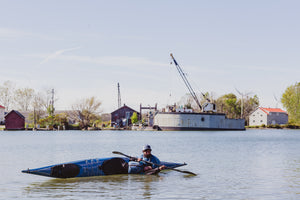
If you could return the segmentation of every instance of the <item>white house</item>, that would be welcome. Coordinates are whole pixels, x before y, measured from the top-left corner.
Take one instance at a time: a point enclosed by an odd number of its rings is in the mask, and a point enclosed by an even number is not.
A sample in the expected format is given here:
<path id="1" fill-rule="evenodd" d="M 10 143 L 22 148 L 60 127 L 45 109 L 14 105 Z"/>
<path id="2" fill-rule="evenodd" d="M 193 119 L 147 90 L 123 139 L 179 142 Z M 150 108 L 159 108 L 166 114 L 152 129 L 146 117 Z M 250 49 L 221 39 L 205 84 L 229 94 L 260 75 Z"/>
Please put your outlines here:
<path id="1" fill-rule="evenodd" d="M 0 105 L 0 124 L 4 124 L 5 118 L 5 107 L 4 107 Z"/>
<path id="2" fill-rule="evenodd" d="M 258 107 L 255 111 L 250 114 L 249 119 L 249 125 L 252 126 L 259 126 L 264 124 L 267 125 L 273 125 L 277 124 L 281 125 L 289 123 L 288 122 L 288 113 L 279 108 L 268 108 Z"/>

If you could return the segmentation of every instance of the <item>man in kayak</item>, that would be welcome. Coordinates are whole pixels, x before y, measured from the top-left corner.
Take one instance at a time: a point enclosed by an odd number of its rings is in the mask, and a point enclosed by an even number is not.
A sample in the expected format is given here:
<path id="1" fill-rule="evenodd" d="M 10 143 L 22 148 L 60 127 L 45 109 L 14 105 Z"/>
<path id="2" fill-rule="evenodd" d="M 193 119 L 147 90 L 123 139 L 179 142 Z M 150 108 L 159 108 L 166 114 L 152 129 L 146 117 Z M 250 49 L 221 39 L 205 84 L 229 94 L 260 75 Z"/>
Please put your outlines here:
<path id="1" fill-rule="evenodd" d="M 135 174 L 145 173 L 146 174 L 156 174 L 160 172 L 161 170 L 165 169 L 165 166 L 163 164 L 161 167 L 160 162 L 160 160 L 155 156 L 151 154 L 152 149 L 151 149 L 150 145 L 145 145 L 143 148 L 143 154 L 136 160 L 134 160 L 140 163 L 129 163 L 128 173 Z M 143 161 L 154 163 L 152 165 L 144 162 Z"/>

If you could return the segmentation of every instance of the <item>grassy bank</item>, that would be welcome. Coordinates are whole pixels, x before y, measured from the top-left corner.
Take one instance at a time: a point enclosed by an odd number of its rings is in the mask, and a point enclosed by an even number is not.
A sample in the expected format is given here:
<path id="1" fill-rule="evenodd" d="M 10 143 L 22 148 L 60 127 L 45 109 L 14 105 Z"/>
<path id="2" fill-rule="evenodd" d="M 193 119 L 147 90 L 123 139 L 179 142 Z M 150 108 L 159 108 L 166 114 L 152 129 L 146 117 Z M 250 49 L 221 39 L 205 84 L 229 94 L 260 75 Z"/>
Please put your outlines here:
<path id="1" fill-rule="evenodd" d="M 260 126 L 246 126 L 246 128 L 258 128 L 262 129 L 266 128 L 281 129 L 300 129 L 300 126 L 298 125 L 287 124 L 283 125 L 276 124 L 274 125 L 264 125 L 264 124 Z"/>

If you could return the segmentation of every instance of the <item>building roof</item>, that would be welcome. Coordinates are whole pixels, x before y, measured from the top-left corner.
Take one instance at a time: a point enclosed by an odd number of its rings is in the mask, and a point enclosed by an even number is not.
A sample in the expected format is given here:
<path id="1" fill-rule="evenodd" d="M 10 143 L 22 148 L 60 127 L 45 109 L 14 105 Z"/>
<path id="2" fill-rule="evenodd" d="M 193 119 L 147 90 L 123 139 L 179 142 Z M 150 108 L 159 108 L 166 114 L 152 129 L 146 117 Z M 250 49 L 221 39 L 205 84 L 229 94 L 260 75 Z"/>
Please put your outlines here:
<path id="1" fill-rule="evenodd" d="M 264 112 L 269 115 L 269 113 L 272 113 L 270 112 L 275 113 L 285 113 L 287 112 L 279 108 L 266 108 L 260 107 L 258 108 Z"/>
<path id="2" fill-rule="evenodd" d="M 1 105 L 0 104 L 0 108 L 6 109 L 5 108 L 5 107 Z"/>
<path id="3" fill-rule="evenodd" d="M 13 110 L 9 112 L 5 117 L 6 118 L 12 113 L 14 112 L 15 113 L 22 118 L 25 119 L 25 118 L 19 111 Z"/>
<path id="4" fill-rule="evenodd" d="M 124 109 L 128 109 L 134 111 L 132 112 L 136 112 L 138 115 L 141 114 L 128 106 L 124 104 L 125 105 L 121 107 L 111 113 L 112 114 Z"/>

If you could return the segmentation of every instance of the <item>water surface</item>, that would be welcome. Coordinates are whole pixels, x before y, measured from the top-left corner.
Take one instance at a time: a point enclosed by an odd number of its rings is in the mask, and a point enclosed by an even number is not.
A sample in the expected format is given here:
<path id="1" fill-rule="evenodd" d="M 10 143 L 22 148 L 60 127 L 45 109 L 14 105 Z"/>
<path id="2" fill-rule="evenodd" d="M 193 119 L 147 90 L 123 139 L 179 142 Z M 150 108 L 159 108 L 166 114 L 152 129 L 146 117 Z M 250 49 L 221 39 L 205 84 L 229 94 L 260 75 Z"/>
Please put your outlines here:
<path id="1" fill-rule="evenodd" d="M 0 155 L 1 159 L 0 168 L 1 179 L 0 184 L 0 199 L 120 199 L 254 199 L 300 199 L 300 130 L 277 130 L 269 129 L 264 130 L 230 131 L 226 132 L 216 131 L 175 132 L 109 131 L 51 131 L 47 132 L 17 131 L 0 131 Z M 65 162 L 92 158 L 109 157 L 114 156 L 111 151 L 120 151 L 126 154 L 136 156 L 141 154 L 143 144 L 151 144 L 154 154 L 164 161 L 185 162 L 189 164 L 181 168 L 199 174 L 195 177 L 172 171 L 161 172 L 158 176 L 126 175 L 119 175 L 99 177 L 63 179 L 56 179 L 20 173 L 21 169 L 34 168 Z"/>

